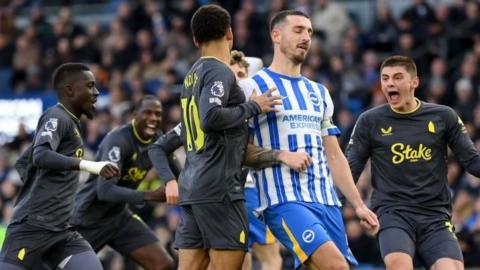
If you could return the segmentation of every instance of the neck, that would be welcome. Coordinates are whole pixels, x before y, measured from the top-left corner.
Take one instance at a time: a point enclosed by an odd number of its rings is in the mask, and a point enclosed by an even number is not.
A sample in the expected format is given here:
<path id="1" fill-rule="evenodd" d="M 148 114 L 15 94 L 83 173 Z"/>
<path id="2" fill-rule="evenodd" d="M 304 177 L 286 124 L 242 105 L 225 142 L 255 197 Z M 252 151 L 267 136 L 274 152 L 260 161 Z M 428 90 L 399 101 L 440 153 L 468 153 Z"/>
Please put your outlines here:
<path id="1" fill-rule="evenodd" d="M 81 114 L 81 113 L 74 109 L 73 105 L 70 103 L 64 100 L 61 100 L 60 98 L 59 102 L 67 111 L 78 119 L 80 118 Z"/>
<path id="2" fill-rule="evenodd" d="M 215 41 L 211 41 L 204 44 L 200 47 L 202 57 L 213 57 L 217 58 L 223 62 L 228 65 L 230 61 L 230 50 L 228 42 L 225 41 L 227 40 L 221 39 L 223 40 Z"/>
<path id="3" fill-rule="evenodd" d="M 297 64 L 295 63 L 291 60 L 284 54 L 278 51 L 275 51 L 274 56 L 272 63 L 269 67 L 269 69 L 277 73 L 293 77 L 297 77 L 301 75 L 301 64 Z"/>
<path id="4" fill-rule="evenodd" d="M 151 142 L 151 139 L 144 139 L 141 134 L 138 130 L 136 126 L 135 119 L 132 119 L 131 123 L 132 125 L 133 131 L 135 136 L 141 143 L 146 144 Z"/>
<path id="5" fill-rule="evenodd" d="M 405 106 L 399 109 L 393 109 L 395 108 L 391 107 L 394 111 L 401 113 L 410 113 L 416 110 L 418 107 L 420 103 L 420 102 L 417 98 L 413 97 L 412 99 L 408 100 L 405 104 Z"/>

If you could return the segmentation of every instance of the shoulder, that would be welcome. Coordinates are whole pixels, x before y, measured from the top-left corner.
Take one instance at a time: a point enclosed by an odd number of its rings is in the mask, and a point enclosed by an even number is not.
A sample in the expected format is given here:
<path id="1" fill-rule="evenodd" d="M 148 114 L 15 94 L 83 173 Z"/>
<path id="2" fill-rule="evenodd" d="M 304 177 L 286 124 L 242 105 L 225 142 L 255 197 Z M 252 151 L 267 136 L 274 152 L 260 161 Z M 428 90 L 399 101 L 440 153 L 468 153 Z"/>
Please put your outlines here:
<path id="1" fill-rule="evenodd" d="M 453 109 L 450 107 L 444 105 L 431 103 L 425 102 L 423 102 L 423 110 L 427 113 L 433 114 L 452 115 L 457 115 L 457 114 L 454 109 Z"/>
<path id="2" fill-rule="evenodd" d="M 245 95 L 247 100 L 249 99 L 252 94 L 254 90 L 254 89 L 258 88 L 257 84 L 255 82 L 252 78 L 245 78 L 247 79 L 243 79 L 237 82 L 239 86 L 243 91 Z"/>
<path id="3" fill-rule="evenodd" d="M 378 106 L 377 106 L 370 109 L 360 114 L 359 119 L 359 120 L 366 121 L 375 121 L 382 117 L 384 117 L 388 112 L 390 109 L 388 104 L 383 104 Z"/>
<path id="4" fill-rule="evenodd" d="M 39 120 L 39 124 L 45 124 L 47 130 L 52 130 L 50 131 L 56 130 L 59 125 L 64 126 L 69 126 L 72 122 L 73 124 L 73 119 L 69 116 L 67 112 L 57 106 L 53 106 L 46 110 L 42 115 Z"/>
<path id="5" fill-rule="evenodd" d="M 123 147 L 129 145 L 128 141 L 132 141 L 134 140 L 130 140 L 131 134 L 130 130 L 131 126 L 131 124 L 125 124 L 125 125 L 115 128 L 108 133 L 107 134 L 103 140 L 102 144 L 107 145 L 114 145 L 112 144 L 118 145 Z"/>

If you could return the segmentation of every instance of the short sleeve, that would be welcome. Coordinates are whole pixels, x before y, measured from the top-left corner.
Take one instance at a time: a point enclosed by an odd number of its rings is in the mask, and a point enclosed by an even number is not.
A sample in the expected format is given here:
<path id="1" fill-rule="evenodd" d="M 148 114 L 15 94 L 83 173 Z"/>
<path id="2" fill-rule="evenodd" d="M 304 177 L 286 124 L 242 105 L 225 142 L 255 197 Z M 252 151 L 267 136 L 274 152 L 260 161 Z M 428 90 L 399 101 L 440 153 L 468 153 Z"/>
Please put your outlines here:
<path id="1" fill-rule="evenodd" d="M 324 112 L 321 124 L 321 128 L 322 136 L 330 136 L 332 135 L 337 136 L 341 134 L 340 130 L 338 128 L 334 123 L 333 120 L 334 106 L 328 90 L 327 88 L 321 85 L 319 86 L 324 102 Z"/>

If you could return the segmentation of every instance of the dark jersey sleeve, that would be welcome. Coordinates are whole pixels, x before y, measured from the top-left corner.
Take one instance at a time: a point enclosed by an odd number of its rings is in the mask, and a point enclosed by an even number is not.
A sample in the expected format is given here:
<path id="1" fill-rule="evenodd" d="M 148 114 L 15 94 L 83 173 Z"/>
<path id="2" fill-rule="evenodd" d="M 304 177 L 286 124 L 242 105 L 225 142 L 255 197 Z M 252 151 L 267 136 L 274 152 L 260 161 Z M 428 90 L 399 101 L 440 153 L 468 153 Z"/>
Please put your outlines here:
<path id="1" fill-rule="evenodd" d="M 172 166 L 173 161 L 169 160 L 168 156 L 170 155 L 177 149 L 183 145 L 180 135 L 181 131 L 181 124 L 179 124 L 167 133 L 161 136 L 157 141 L 150 145 L 148 153 L 151 161 L 159 176 L 163 181 L 167 181 L 175 179 L 178 175 L 179 169 L 174 167 L 178 165 Z M 176 171 L 172 171 L 173 168 Z"/>
<path id="2" fill-rule="evenodd" d="M 232 72 L 226 67 L 224 68 L 212 68 L 206 71 L 204 75 L 204 83 L 199 100 L 199 109 L 201 128 L 206 132 L 213 132 L 228 129 L 239 125 L 252 116 L 261 113 L 260 108 L 255 102 L 251 101 L 234 106 L 227 107 L 227 103 L 231 91 L 230 87 L 235 84 L 235 78 Z"/>
<path id="3" fill-rule="evenodd" d="M 362 114 L 357 121 L 354 128 L 349 142 L 346 150 L 346 154 L 351 171 L 355 182 L 357 182 L 370 155 L 370 147 L 369 128 L 366 117 Z"/>
<path id="4" fill-rule="evenodd" d="M 60 117 L 56 117 L 52 114 L 46 114 L 45 117 L 42 117 L 39 122 L 33 146 L 33 164 L 38 167 L 54 170 L 71 170 L 75 169 L 75 164 L 79 161 L 75 158 L 65 156 L 56 152 L 64 136 L 66 136 L 71 128 L 71 120 Z"/>
<path id="5" fill-rule="evenodd" d="M 73 170 L 78 169 L 78 159 L 73 157 L 69 157 L 58 153 L 51 150 L 48 144 L 42 144 L 34 148 L 33 155 L 33 164 L 38 167 L 53 170 L 58 170 L 62 171 L 67 170 Z"/>
<path id="6" fill-rule="evenodd" d="M 468 134 L 464 125 L 462 121 L 458 115 L 449 107 L 446 118 L 447 132 L 447 139 L 449 147 L 450 147 L 459 161 L 466 170 L 473 175 L 480 177 L 480 156 Z"/>
<path id="7" fill-rule="evenodd" d="M 45 114 L 39 121 L 33 145 L 34 148 L 38 146 L 46 144 L 51 150 L 56 151 L 61 142 L 62 138 L 66 135 L 68 131 L 71 127 L 70 122 L 62 117 L 55 118 L 52 114 Z"/>
<path id="8" fill-rule="evenodd" d="M 102 179 L 102 176 L 97 176 L 96 187 L 97 193 L 99 200 L 103 201 L 118 202 L 139 203 L 143 201 L 144 197 L 144 192 L 139 191 L 117 185 L 119 178 L 115 177 L 108 180 Z M 121 172 L 124 166 L 123 161 L 131 155 L 130 145 L 119 136 L 108 136 L 102 143 L 99 148 L 97 158 L 98 161 L 110 161 L 116 163 Z"/>

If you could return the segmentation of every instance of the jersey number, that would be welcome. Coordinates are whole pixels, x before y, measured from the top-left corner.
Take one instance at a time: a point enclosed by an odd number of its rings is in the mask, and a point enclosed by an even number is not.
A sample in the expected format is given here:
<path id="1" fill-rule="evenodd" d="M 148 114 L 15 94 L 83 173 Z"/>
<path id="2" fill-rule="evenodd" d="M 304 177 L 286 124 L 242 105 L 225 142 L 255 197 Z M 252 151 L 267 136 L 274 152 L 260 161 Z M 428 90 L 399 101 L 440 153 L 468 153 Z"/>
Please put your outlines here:
<path id="1" fill-rule="evenodd" d="M 181 99 L 181 103 L 186 133 L 187 148 L 188 152 L 193 150 L 198 151 L 204 147 L 204 140 L 205 136 L 203 131 L 200 126 L 200 120 L 197 105 L 195 101 L 194 96 L 192 96 L 189 101 L 186 97 Z"/>

